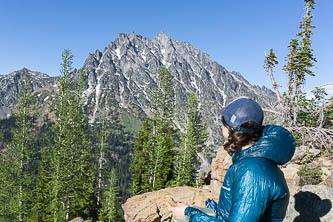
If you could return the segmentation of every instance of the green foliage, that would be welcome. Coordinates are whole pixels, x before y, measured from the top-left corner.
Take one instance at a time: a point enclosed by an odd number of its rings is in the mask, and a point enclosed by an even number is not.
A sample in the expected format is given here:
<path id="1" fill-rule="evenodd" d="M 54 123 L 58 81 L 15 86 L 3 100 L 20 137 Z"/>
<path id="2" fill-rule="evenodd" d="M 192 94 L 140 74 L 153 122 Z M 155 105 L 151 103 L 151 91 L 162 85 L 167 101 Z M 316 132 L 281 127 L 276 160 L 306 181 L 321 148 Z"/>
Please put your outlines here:
<path id="1" fill-rule="evenodd" d="M 308 185 L 316 185 L 323 181 L 322 180 L 321 176 L 322 174 L 320 166 L 313 166 L 306 164 L 307 165 L 303 165 L 297 173 L 300 177 L 299 185 L 301 186 Z"/>
<path id="2" fill-rule="evenodd" d="M 291 97 L 293 94 L 294 87 L 294 83 L 296 68 L 296 56 L 299 45 L 297 39 L 292 39 L 288 47 L 289 49 L 289 53 L 287 56 L 287 63 L 288 64 L 284 65 L 283 71 L 284 69 L 288 74 L 288 92 L 286 98 L 285 105 L 289 110 L 289 112 L 291 112 L 290 108 L 292 100 L 291 101 Z"/>
<path id="3" fill-rule="evenodd" d="M 310 23 L 312 23 L 313 16 L 312 11 L 314 9 L 315 1 L 313 0 L 305 0 L 305 9 L 306 11 L 304 16 L 303 17 L 303 22 L 302 20 L 299 26 L 300 30 L 300 32 L 296 35 L 301 37 L 300 46 L 296 54 L 296 67 L 295 67 L 297 71 L 296 75 L 298 80 L 300 81 L 304 81 L 304 75 L 307 74 L 314 77 L 314 73 L 309 69 L 313 66 L 313 63 L 317 61 L 316 60 L 313 53 L 313 49 L 311 47 L 311 43 L 312 43 L 311 39 L 310 39 L 313 34 L 312 28 L 313 29 L 316 27 Z"/>
<path id="4" fill-rule="evenodd" d="M 174 181 L 175 185 L 179 185 L 196 186 L 199 180 L 197 168 L 198 170 L 200 163 L 197 157 L 197 153 L 202 151 L 205 146 L 205 143 L 207 139 L 207 130 L 206 132 L 207 125 L 203 123 L 203 118 L 199 106 L 199 101 L 195 94 L 190 94 L 188 101 L 188 108 L 186 111 L 186 124 L 185 131 L 182 135 L 182 143 L 178 152 L 177 157 L 177 163 L 175 173 L 175 177 Z"/>
<path id="5" fill-rule="evenodd" d="M 124 130 L 133 134 L 135 134 L 137 130 L 138 129 L 139 129 L 141 125 L 141 121 L 135 116 L 132 114 L 128 112 L 122 112 L 121 115 L 121 122 L 122 122 L 124 126 Z"/>
<path id="6" fill-rule="evenodd" d="M 323 127 L 332 129 L 333 127 L 333 97 L 332 97 L 330 98 L 329 98 L 327 103 L 324 105 L 327 105 L 324 110 L 324 115 L 325 119 L 324 120 Z"/>
<path id="7" fill-rule="evenodd" d="M 6 147 L 12 140 L 13 136 L 13 129 L 16 127 L 15 122 L 16 122 L 14 117 L 8 117 L 10 118 L 0 120 L 0 151 Z"/>
<path id="8" fill-rule="evenodd" d="M 131 163 L 130 170 L 132 174 L 131 179 L 132 179 L 131 194 L 132 196 L 143 193 L 149 191 L 148 186 L 148 182 L 149 178 L 148 178 L 146 165 L 147 163 L 147 156 L 148 156 L 147 152 L 152 145 L 152 128 L 150 124 L 148 119 L 146 119 L 135 140 L 134 149 L 134 156 Z"/>
<path id="9" fill-rule="evenodd" d="M 120 202 L 124 202 L 130 195 L 129 191 L 130 189 L 130 176 L 129 167 L 133 151 L 133 137 L 131 132 L 128 132 L 123 123 L 123 112 L 117 105 L 113 94 L 108 94 L 105 98 L 105 104 L 107 104 L 104 111 L 97 116 L 95 123 L 90 125 L 91 140 L 96 148 L 95 154 L 96 158 L 96 196 L 98 208 L 101 206 L 101 198 L 105 190 L 105 186 L 104 185 L 108 183 L 108 176 L 113 168 L 115 169 L 118 175 L 119 191 Z"/>
<path id="10" fill-rule="evenodd" d="M 177 138 L 177 132 L 173 122 L 174 120 L 174 109 L 175 97 L 172 82 L 172 75 L 163 65 L 159 71 L 159 88 L 156 88 L 151 99 L 151 106 L 153 114 L 152 118 L 145 120 L 144 124 L 137 137 L 134 146 L 134 155 L 131 166 L 132 176 L 132 182 L 131 193 L 132 195 L 165 188 L 173 176 L 172 173 L 174 150 L 172 149 L 176 146 Z"/>
<path id="11" fill-rule="evenodd" d="M 320 125 L 320 121 L 324 121 L 324 116 L 323 110 L 321 111 L 324 107 L 327 102 L 326 98 L 327 94 L 324 88 L 322 88 L 316 87 L 312 92 L 314 96 L 311 98 L 306 98 L 306 94 L 303 94 L 300 98 L 299 104 L 300 110 L 297 116 L 297 122 L 301 125 L 309 127 L 316 127 Z"/>
<path id="12" fill-rule="evenodd" d="M 175 96 L 172 81 L 173 77 L 167 69 L 163 65 L 159 71 L 159 88 L 156 88 L 152 98 L 151 105 L 154 114 L 151 123 L 152 134 L 150 140 L 152 145 L 147 150 L 148 163 L 147 163 L 146 167 L 148 179 L 147 190 L 158 190 L 166 187 L 169 180 L 171 180 L 172 176 L 173 159 L 174 153 L 173 149 L 176 145 L 175 137 L 177 132 L 174 123 Z"/>
<path id="13" fill-rule="evenodd" d="M 290 49 L 286 59 L 288 63 L 283 68 L 288 74 L 288 92 L 284 94 L 283 99 L 280 104 L 282 109 L 282 119 L 280 124 L 288 126 L 288 127 L 293 126 L 295 127 L 303 123 L 304 119 L 307 119 L 309 116 L 305 114 L 304 106 L 312 102 L 305 99 L 306 97 L 302 91 L 302 87 L 304 84 L 306 75 L 314 76 L 315 74 L 311 69 L 316 61 L 311 44 L 312 44 L 311 36 L 315 27 L 312 23 L 313 16 L 312 11 L 314 9 L 315 1 L 313 0 L 304 0 L 305 4 L 305 14 L 298 28 L 301 30 L 297 34 L 296 38 L 292 39 L 288 47 Z M 264 68 L 269 71 L 275 91 L 278 92 L 277 85 L 272 74 L 272 69 L 277 63 L 276 57 L 271 48 L 269 55 L 265 57 Z M 280 101 L 279 94 L 277 99 Z M 313 123 L 309 123 L 309 125 L 313 125 Z M 301 117 L 297 116 L 301 114 Z M 301 118 L 301 121 L 298 119 Z"/>
<path id="14" fill-rule="evenodd" d="M 277 65 L 278 63 L 277 58 L 273 50 L 274 49 L 270 49 L 270 51 L 269 55 L 265 56 L 264 68 L 267 69 L 265 70 L 271 69 Z"/>
<path id="15" fill-rule="evenodd" d="M 50 201 L 47 208 L 49 219 L 55 221 L 64 221 L 76 216 L 87 217 L 92 216 L 94 209 L 94 191 L 93 187 L 94 181 L 93 151 L 88 138 L 88 121 L 83 108 L 83 102 L 81 98 L 83 86 L 85 82 L 81 71 L 80 79 L 77 83 L 69 76 L 72 70 L 71 66 L 73 57 L 70 50 L 64 50 L 62 57 L 62 76 L 60 80 L 59 91 L 56 97 L 54 108 L 56 112 L 56 123 L 54 124 L 53 131 L 55 135 L 54 145 L 52 147 L 50 159 L 50 179 L 47 185 L 47 191 Z"/>
<path id="16" fill-rule="evenodd" d="M 110 175 L 109 174 L 108 184 L 106 185 L 102 200 L 102 205 L 99 216 L 99 220 L 102 221 L 106 222 L 123 221 L 122 218 L 122 213 L 120 203 L 119 192 L 117 176 L 116 171 L 115 169 L 112 169 Z"/>
<path id="17" fill-rule="evenodd" d="M 26 72 L 22 82 L 22 91 L 16 105 L 16 111 L 13 112 L 16 128 L 13 129 L 13 136 L 12 140 L 8 145 L 7 150 L 1 154 L 0 161 L 0 219 L 8 221 L 28 221 L 29 215 L 32 215 L 32 208 L 33 204 L 32 200 L 35 193 L 34 174 L 35 174 L 33 160 L 35 159 L 36 151 L 33 146 L 36 131 L 34 122 L 36 115 L 34 104 L 34 100 L 31 93 L 32 89 L 30 80 L 28 79 L 28 75 Z"/>
<path id="18" fill-rule="evenodd" d="M 311 152 L 308 150 L 307 149 L 305 157 L 302 161 L 301 163 L 302 165 L 298 172 L 297 173 L 300 177 L 299 184 L 300 186 L 307 185 L 316 185 L 322 182 L 322 172 L 320 166 L 315 166 L 311 164 L 317 157 Z"/>
<path id="19" fill-rule="evenodd" d="M 125 122 L 121 112 L 116 109 L 115 100 L 112 95 L 105 97 L 110 102 L 109 112 L 106 112 L 103 131 L 98 124 L 93 124 L 88 127 L 88 120 L 84 108 L 82 98 L 83 87 L 86 83 L 82 71 L 78 78 L 72 75 L 72 56 L 69 50 L 65 50 L 63 54 L 62 74 L 58 93 L 51 109 L 55 111 L 56 123 L 46 122 L 39 128 L 34 125 L 35 112 L 29 113 L 28 110 L 33 111 L 33 102 L 29 87 L 26 87 L 17 106 L 17 112 L 9 119 L 1 120 L 0 129 L 1 142 L 0 163 L 0 221 L 66 221 L 78 216 L 88 219 L 96 220 L 101 206 L 97 205 L 96 196 L 99 191 L 102 198 L 109 192 L 109 176 L 113 167 L 119 176 L 117 184 L 117 208 L 120 213 L 120 205 L 129 195 L 130 174 L 128 170 L 133 148 L 132 139 L 132 133 L 126 131 L 121 122 Z M 98 159 L 103 159 L 102 174 L 102 188 L 97 190 L 98 172 Z M 131 116 L 126 116 L 129 129 L 131 127 Z M 118 214 L 116 221 L 121 221 L 121 214 Z M 22 148 L 27 148 L 22 156 Z M 20 162 L 24 162 L 22 169 Z M 104 145 L 99 146 L 102 140 Z"/>

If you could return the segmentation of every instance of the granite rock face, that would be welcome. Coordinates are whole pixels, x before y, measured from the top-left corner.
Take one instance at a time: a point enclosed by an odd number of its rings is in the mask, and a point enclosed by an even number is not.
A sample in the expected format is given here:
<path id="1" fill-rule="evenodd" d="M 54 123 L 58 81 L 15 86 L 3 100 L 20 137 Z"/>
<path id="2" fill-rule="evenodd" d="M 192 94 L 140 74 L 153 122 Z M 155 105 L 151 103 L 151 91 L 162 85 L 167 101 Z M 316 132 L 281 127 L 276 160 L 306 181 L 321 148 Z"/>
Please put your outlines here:
<path id="1" fill-rule="evenodd" d="M 220 190 L 227 170 L 232 163 L 230 155 L 222 148 L 220 148 L 215 158 L 214 157 L 211 164 L 210 181 L 210 185 L 205 186 L 201 189 L 186 187 L 181 187 L 169 188 L 162 190 L 143 194 L 129 198 L 123 206 L 126 221 L 136 222 L 141 221 L 170 221 L 171 216 L 166 207 L 167 203 L 171 196 L 178 201 L 194 206 L 204 207 L 205 201 L 209 198 L 218 201 Z M 316 185 L 306 185 L 302 187 L 298 186 L 299 176 L 296 174 L 300 167 L 295 161 L 290 161 L 288 164 L 280 167 L 284 174 L 290 191 L 290 198 L 286 216 L 283 222 L 317 222 L 315 221 L 329 222 L 333 221 L 333 202 L 332 175 L 328 176 L 323 175 L 323 178 L 328 177 L 322 184 Z M 333 166 L 333 160 L 323 157 L 319 157 L 319 162 L 331 166 Z M 297 147 L 297 153 L 303 153 L 302 148 Z"/>
<path id="2" fill-rule="evenodd" d="M 230 72 L 219 64 L 211 60 L 208 54 L 202 52 L 187 42 L 181 42 L 174 40 L 161 31 L 153 40 L 133 33 L 127 34 L 122 33 L 102 51 L 97 50 L 93 53 L 89 54 L 82 68 L 88 81 L 84 93 L 90 122 L 94 122 L 100 113 L 104 113 L 110 107 L 116 105 L 126 112 L 139 119 L 150 114 L 150 100 L 153 89 L 158 85 L 158 70 L 162 65 L 166 66 L 174 78 L 173 81 L 176 98 L 177 124 L 183 119 L 187 96 L 192 92 L 197 94 L 204 117 L 208 124 L 208 131 L 209 135 L 208 144 L 209 149 L 203 151 L 211 158 L 215 153 L 217 148 L 221 143 L 221 121 L 220 112 L 221 108 L 236 98 L 242 96 L 247 96 L 256 100 L 264 107 L 269 107 L 276 102 L 273 92 L 267 88 L 252 85 L 237 72 Z M 10 113 L 10 108 L 15 101 L 20 87 L 18 83 L 23 75 L 23 69 L 8 75 L 0 75 L 0 119 L 6 118 Z M 52 88 L 58 78 L 48 76 L 40 73 L 29 71 L 29 75 L 33 81 L 34 89 L 41 88 Z M 72 76 L 77 77 L 79 71 L 74 71 Z M 208 171 L 210 167 L 207 163 L 204 167 Z M 45 98 L 52 95 L 44 93 Z"/>
<path id="3" fill-rule="evenodd" d="M 57 83 L 58 79 L 57 77 L 50 77 L 47 75 L 39 72 L 35 72 L 24 68 L 23 69 L 13 72 L 7 75 L 0 75 L 0 120 L 10 117 L 11 110 L 20 93 L 22 88 L 21 84 L 21 80 L 23 79 L 25 71 L 28 74 L 28 78 L 32 81 L 32 87 L 35 92 L 37 89 L 50 88 L 54 87 Z M 46 100 L 41 102 L 46 102 L 47 98 Z"/>
<path id="4" fill-rule="evenodd" d="M 217 156 L 214 158 L 212 160 L 210 175 L 211 175 L 210 182 L 210 189 L 213 193 L 214 195 L 218 196 L 225 177 L 226 173 L 230 166 L 231 166 L 232 162 L 230 155 L 222 148 L 221 147 L 218 151 Z"/>
<path id="5" fill-rule="evenodd" d="M 285 217 L 284 222 L 315 222 L 319 221 L 324 222 L 329 222 L 333 221 L 333 211 L 332 207 L 333 201 L 333 189 L 330 187 L 322 185 L 304 185 L 300 190 L 300 191 L 293 196 L 291 196 L 290 201 L 288 207 L 286 218 Z"/>
<path id="6" fill-rule="evenodd" d="M 194 205 L 200 207 L 205 207 L 205 201 L 209 198 L 214 199 L 214 196 L 210 190 L 206 189 L 200 189 L 191 187 L 182 187 L 168 188 L 153 192 L 150 192 L 135 196 L 127 200 L 122 206 L 124 211 L 124 215 L 125 221 L 131 222 L 160 221 L 167 221 L 171 222 L 171 215 L 167 208 L 170 201 L 171 197 L 175 200 L 183 203 L 187 205 Z"/>
<path id="7" fill-rule="evenodd" d="M 199 50 L 186 42 L 178 42 L 162 32 L 157 35 L 153 40 L 147 38 L 133 33 L 129 34 L 119 34 L 115 41 L 110 43 L 102 52 L 97 50 L 89 55 L 84 64 L 83 69 L 88 81 L 87 87 L 85 91 L 89 113 L 90 121 L 93 122 L 100 112 L 104 112 L 104 109 L 113 101 L 110 97 L 114 98 L 120 107 L 137 116 L 143 116 L 150 113 L 150 99 L 154 87 L 157 87 L 158 79 L 158 70 L 163 65 L 167 68 L 174 77 L 173 82 L 176 99 L 176 107 L 178 118 L 182 119 L 186 105 L 186 98 L 192 92 L 198 95 L 203 113 L 208 123 L 209 141 L 208 145 L 215 146 L 221 143 L 221 121 L 220 112 L 221 108 L 239 96 L 247 96 L 255 99 L 264 107 L 268 107 L 276 102 L 272 91 L 264 87 L 253 86 L 237 72 L 229 72 L 222 66 L 210 59 L 209 55 Z"/>

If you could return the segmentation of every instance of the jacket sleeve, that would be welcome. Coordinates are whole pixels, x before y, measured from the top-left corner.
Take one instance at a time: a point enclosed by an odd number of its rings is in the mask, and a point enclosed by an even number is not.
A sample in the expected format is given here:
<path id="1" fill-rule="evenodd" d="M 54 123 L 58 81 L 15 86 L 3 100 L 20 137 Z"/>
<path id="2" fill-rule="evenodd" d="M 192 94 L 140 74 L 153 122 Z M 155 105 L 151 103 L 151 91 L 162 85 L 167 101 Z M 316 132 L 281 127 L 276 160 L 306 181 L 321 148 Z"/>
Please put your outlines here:
<path id="1" fill-rule="evenodd" d="M 187 207 L 185 210 L 185 215 L 189 217 L 189 221 L 194 222 L 225 222 L 224 220 L 218 219 L 214 217 L 208 215 L 204 213 L 198 209 L 191 207 Z"/>
<path id="2" fill-rule="evenodd" d="M 264 214 L 269 202 L 269 185 L 265 179 L 261 174 L 257 173 L 255 169 L 247 169 L 243 171 L 245 172 L 240 172 L 234 180 L 232 188 L 232 197 L 233 197 L 231 210 L 227 222 L 248 222 L 259 221 L 260 217 Z"/>

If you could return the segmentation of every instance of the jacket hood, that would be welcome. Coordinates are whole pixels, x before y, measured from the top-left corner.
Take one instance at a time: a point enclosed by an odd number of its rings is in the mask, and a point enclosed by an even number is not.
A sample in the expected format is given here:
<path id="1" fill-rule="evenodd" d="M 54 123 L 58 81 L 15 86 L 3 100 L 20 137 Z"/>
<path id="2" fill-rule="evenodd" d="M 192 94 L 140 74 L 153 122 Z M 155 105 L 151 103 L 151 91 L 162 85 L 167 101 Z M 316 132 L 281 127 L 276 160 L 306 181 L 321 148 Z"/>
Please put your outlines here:
<path id="1" fill-rule="evenodd" d="M 272 160 L 274 163 L 281 165 L 287 162 L 291 159 L 294 154 L 295 150 L 295 141 L 291 133 L 283 127 L 274 125 L 268 125 L 263 128 L 262 135 L 258 141 L 252 146 L 246 149 L 239 152 L 235 152 L 233 155 L 232 160 L 234 163 L 242 159 L 249 157 L 260 157 Z"/>

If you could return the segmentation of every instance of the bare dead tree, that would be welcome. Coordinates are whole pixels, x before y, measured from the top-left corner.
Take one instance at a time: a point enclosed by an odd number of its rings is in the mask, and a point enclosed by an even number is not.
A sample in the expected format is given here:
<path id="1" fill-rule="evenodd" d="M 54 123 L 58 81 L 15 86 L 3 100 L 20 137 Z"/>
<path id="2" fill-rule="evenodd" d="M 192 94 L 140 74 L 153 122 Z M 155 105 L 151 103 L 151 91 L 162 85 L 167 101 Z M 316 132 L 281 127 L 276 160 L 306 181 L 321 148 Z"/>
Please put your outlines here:
<path id="1" fill-rule="evenodd" d="M 307 146 L 314 148 L 323 148 L 330 153 L 333 153 L 333 129 L 320 128 L 314 127 L 308 127 L 302 126 L 300 127 L 288 127 L 287 130 L 288 130 L 294 134 L 297 134 L 301 136 L 301 140 L 303 144 L 307 144 Z"/>
<path id="2" fill-rule="evenodd" d="M 273 73 L 273 69 L 278 63 L 276 56 L 273 50 L 274 49 L 270 49 L 270 53 L 267 56 L 265 51 L 265 58 L 264 67 L 266 71 L 267 71 L 272 82 L 272 85 L 274 89 L 276 95 L 280 106 L 282 106 L 282 102 L 281 95 L 279 91 L 277 82 L 275 80 Z"/>

